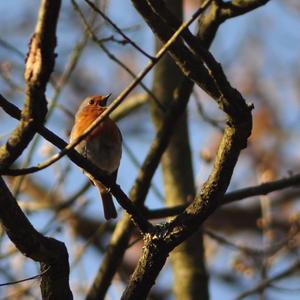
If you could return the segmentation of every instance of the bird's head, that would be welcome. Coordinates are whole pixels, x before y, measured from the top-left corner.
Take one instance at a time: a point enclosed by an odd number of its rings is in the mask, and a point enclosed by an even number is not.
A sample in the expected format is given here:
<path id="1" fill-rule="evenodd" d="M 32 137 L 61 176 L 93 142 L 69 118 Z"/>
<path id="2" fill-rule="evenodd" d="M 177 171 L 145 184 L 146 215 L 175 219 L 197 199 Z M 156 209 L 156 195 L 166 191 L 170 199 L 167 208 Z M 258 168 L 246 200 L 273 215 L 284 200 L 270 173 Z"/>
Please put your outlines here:
<path id="1" fill-rule="evenodd" d="M 79 108 L 79 111 L 83 109 L 88 107 L 95 108 L 105 108 L 107 105 L 107 101 L 111 95 L 112 94 L 109 94 L 104 96 L 100 95 L 94 96 L 90 96 L 84 99 L 84 100 L 81 104 Z"/>

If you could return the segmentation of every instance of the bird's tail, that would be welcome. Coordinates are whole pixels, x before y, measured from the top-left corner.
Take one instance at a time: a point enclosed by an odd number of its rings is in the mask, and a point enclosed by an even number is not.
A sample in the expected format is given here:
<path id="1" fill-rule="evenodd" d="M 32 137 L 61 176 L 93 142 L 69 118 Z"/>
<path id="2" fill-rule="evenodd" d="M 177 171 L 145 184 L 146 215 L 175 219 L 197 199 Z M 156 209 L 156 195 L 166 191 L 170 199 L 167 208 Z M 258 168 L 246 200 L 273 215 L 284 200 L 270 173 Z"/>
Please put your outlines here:
<path id="1" fill-rule="evenodd" d="M 117 212 L 115 206 L 113 202 L 112 196 L 108 189 L 99 182 L 95 182 L 96 185 L 99 191 L 103 204 L 104 215 L 106 220 L 109 220 L 117 217 Z"/>

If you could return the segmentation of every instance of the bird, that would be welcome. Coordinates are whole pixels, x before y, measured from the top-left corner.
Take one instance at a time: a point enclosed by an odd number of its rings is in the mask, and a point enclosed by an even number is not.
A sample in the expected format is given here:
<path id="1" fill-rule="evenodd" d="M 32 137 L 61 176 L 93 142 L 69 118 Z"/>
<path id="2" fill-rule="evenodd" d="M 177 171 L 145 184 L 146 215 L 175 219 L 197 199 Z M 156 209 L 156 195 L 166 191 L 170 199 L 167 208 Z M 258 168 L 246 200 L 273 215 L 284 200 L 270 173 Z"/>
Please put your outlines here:
<path id="1" fill-rule="evenodd" d="M 122 154 L 122 135 L 119 128 L 113 120 L 106 116 L 100 124 L 85 138 L 75 147 L 75 150 L 95 164 L 101 171 L 101 175 L 109 180 L 116 182 L 117 175 Z M 111 94 L 104 96 L 99 95 L 86 97 L 82 102 L 75 116 L 75 120 L 70 135 L 70 143 L 79 137 L 107 108 L 107 101 Z M 103 203 L 104 216 L 106 220 L 109 220 L 117 217 L 117 212 L 109 189 L 104 186 L 100 181 L 95 179 L 90 173 L 83 171 L 84 173 L 97 188 Z"/>

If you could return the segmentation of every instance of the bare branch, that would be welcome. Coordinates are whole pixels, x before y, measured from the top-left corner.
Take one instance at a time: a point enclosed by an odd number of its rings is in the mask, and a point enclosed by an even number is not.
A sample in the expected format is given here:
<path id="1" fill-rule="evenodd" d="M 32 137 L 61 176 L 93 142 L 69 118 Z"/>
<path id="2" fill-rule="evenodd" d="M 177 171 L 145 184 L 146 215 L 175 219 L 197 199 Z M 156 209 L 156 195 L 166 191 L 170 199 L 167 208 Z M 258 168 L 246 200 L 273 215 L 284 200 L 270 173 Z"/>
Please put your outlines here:
<path id="1" fill-rule="evenodd" d="M 65 85 L 68 81 L 75 68 L 84 49 L 87 43 L 88 38 L 86 33 L 83 37 L 79 42 L 79 43 L 75 45 L 70 55 L 70 59 L 66 65 L 65 69 L 57 84 L 54 85 L 54 89 L 55 89 L 53 97 L 49 103 L 47 117 L 46 115 L 45 123 L 49 119 L 52 113 L 57 106 L 58 98 Z M 37 136 L 29 147 L 28 146 L 29 150 L 26 156 L 22 165 L 22 168 L 28 167 L 32 158 L 33 154 L 34 154 L 39 141 L 39 137 Z M 19 176 L 17 184 L 14 189 L 14 193 L 17 198 L 18 194 L 24 178 L 23 176 Z M 67 112 L 65 109 L 64 111 L 66 114 Z"/>
<path id="2" fill-rule="evenodd" d="M 30 48 L 27 57 L 24 76 L 26 81 L 26 93 L 25 104 L 23 109 L 20 123 L 11 134 L 6 144 L 0 148 L 0 163 L 1 167 L 9 167 L 18 157 L 23 151 L 32 139 L 38 128 L 44 121 L 47 110 L 47 102 L 45 96 L 46 85 L 54 66 L 55 56 L 54 49 L 56 45 L 56 38 L 55 33 L 61 1 L 57 0 L 52 1 L 48 0 L 43 0 L 40 7 L 38 19 L 35 31 L 30 43 Z"/>
<path id="3" fill-rule="evenodd" d="M 88 299 L 96 299 L 103 298 L 108 287 L 110 283 L 111 279 L 117 268 L 121 260 L 120 256 L 123 255 L 127 245 L 131 230 L 130 224 L 124 217 L 118 225 L 115 230 L 110 244 L 108 253 L 105 256 L 102 265 L 99 270 L 98 274 L 92 287 L 87 298 Z M 215 29 L 215 32 L 221 22 L 216 25 L 212 26 L 210 25 L 214 22 L 213 15 L 214 17 L 213 11 L 209 13 L 210 17 L 201 28 L 201 32 L 198 37 L 202 40 L 205 46 L 209 46 L 212 39 L 208 38 L 214 34 L 207 34 Z M 143 177 L 140 177 L 139 183 L 143 182 Z M 148 166 L 147 165 L 145 160 L 144 167 Z M 135 2 L 137 6 L 138 5 L 143 3 L 139 3 Z M 202 14 L 201 18 L 204 16 Z M 159 27 L 160 22 L 158 22 Z"/>
<path id="4" fill-rule="evenodd" d="M 168 255 L 173 249 L 198 229 L 205 219 L 216 209 L 228 186 L 236 163 L 241 150 L 246 147 L 248 138 L 251 132 L 252 126 L 251 108 L 247 104 L 239 92 L 231 87 L 221 67 L 209 52 L 203 48 L 189 32 L 185 29 L 183 36 L 192 49 L 192 53 L 179 41 L 170 48 L 170 53 L 175 61 L 185 74 L 209 92 L 218 103 L 220 108 L 229 116 L 211 174 L 194 201 L 183 213 L 167 224 L 157 226 L 154 234 L 145 235 L 144 242 L 143 254 L 121 299 L 130 299 L 134 298 L 145 299 L 157 276 L 163 266 Z M 168 24 L 174 24 L 173 20 L 162 1 L 148 0 L 148 3 L 132 0 L 136 7 L 163 42 L 173 30 Z M 208 82 L 213 79 L 213 85 L 205 85 L 204 80 Z M 199 58 L 206 66 L 196 63 Z M 207 5 L 211 2 L 207 2 L 203 5 Z"/>
<path id="5" fill-rule="evenodd" d="M 113 120 L 117 121 L 134 112 L 141 107 L 147 103 L 148 99 L 148 95 L 145 93 L 138 93 L 140 94 L 135 94 L 131 96 L 127 97 L 126 101 L 114 111 L 112 113 L 110 116 Z"/>
<path id="6" fill-rule="evenodd" d="M 41 278 L 41 277 L 47 273 L 50 269 L 51 268 L 49 268 L 45 270 L 41 273 L 37 275 L 26 278 L 19 280 L 13 281 L 2 283 L 0 283 L 0 287 L 4 286 L 13 285 L 20 283 L 23 283 L 24 282 L 33 280 Z"/>
<path id="7" fill-rule="evenodd" d="M 300 261 L 298 261 L 292 265 L 279 273 L 278 274 L 271 277 L 262 281 L 256 286 L 253 288 L 249 290 L 244 292 L 237 297 L 236 300 L 240 300 L 245 298 L 248 296 L 259 293 L 260 292 L 269 287 L 274 282 L 283 279 L 292 274 L 300 270 Z"/>
<path id="8" fill-rule="evenodd" d="M 236 201 L 250 197 L 262 195 L 265 195 L 272 192 L 283 189 L 291 187 L 297 187 L 300 183 L 300 174 L 295 174 L 284 178 L 269 182 L 263 183 L 259 185 L 241 189 L 226 194 L 222 202 L 222 204 L 228 204 L 232 202 Z"/>
<path id="9" fill-rule="evenodd" d="M 247 198 L 255 196 L 266 195 L 272 192 L 277 191 L 284 189 L 293 187 L 297 187 L 300 183 L 300 174 L 297 174 L 284 178 L 273 181 L 267 182 L 259 185 L 248 187 L 233 191 L 225 194 L 223 199 L 219 205 L 224 205 L 229 204 L 233 202 L 243 200 Z M 177 215 L 183 211 L 189 204 L 188 202 L 187 204 L 164 208 L 152 210 L 146 210 L 146 214 L 149 219 L 164 218 Z"/>
<path id="10" fill-rule="evenodd" d="M 255 9 L 268 3 L 271 0 L 250 0 L 246 1 L 242 0 L 234 0 L 227 2 L 219 1 L 218 3 L 220 10 L 220 17 L 225 20 L 226 19 L 232 18 L 249 12 Z"/>
<path id="11" fill-rule="evenodd" d="M 18 249 L 26 256 L 40 263 L 41 267 L 41 272 L 44 273 L 42 277 L 41 288 L 43 299 L 72 299 L 72 294 L 69 285 L 69 271 L 68 254 L 64 244 L 52 238 L 45 237 L 35 230 L 20 208 L 5 184 L 2 178 L 0 176 L 0 220 L 8 236 Z"/>
<path id="12" fill-rule="evenodd" d="M 116 31 L 117 32 L 130 44 L 141 53 L 151 60 L 155 58 L 148 54 L 125 34 L 118 26 L 99 9 L 97 8 L 95 4 L 88 0 L 84 0 L 92 9 L 102 16 L 102 18 L 106 20 Z"/>
<path id="13" fill-rule="evenodd" d="M 232 242 L 216 233 L 212 231 L 207 229 L 203 229 L 204 234 L 205 234 L 211 238 L 222 244 L 229 246 L 229 247 L 242 252 L 248 255 L 261 257 L 263 255 L 273 255 L 284 247 L 288 245 L 289 240 L 291 240 L 295 235 L 299 233 L 299 228 L 296 228 L 298 229 L 282 240 L 266 248 L 260 249 L 250 247 L 242 245 L 239 245 L 233 242 Z M 295 225 L 298 227 L 298 224 Z"/>

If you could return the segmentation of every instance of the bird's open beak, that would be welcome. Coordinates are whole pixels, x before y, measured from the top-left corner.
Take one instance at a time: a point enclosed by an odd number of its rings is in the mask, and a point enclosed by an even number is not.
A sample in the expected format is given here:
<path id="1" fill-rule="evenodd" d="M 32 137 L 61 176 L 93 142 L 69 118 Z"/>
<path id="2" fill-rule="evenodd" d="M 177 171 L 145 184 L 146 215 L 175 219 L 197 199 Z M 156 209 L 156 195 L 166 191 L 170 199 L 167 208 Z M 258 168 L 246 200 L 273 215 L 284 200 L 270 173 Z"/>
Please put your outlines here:
<path id="1" fill-rule="evenodd" d="M 107 106 L 107 101 L 111 95 L 111 93 L 105 96 L 104 97 L 102 101 L 103 106 Z"/>

